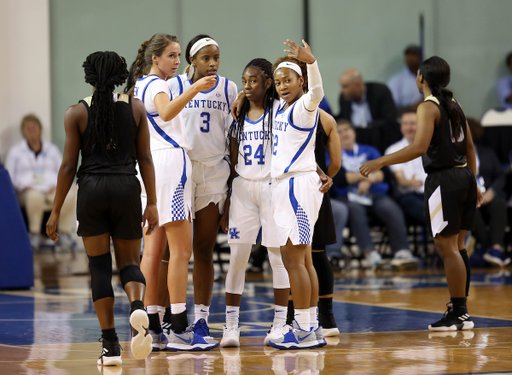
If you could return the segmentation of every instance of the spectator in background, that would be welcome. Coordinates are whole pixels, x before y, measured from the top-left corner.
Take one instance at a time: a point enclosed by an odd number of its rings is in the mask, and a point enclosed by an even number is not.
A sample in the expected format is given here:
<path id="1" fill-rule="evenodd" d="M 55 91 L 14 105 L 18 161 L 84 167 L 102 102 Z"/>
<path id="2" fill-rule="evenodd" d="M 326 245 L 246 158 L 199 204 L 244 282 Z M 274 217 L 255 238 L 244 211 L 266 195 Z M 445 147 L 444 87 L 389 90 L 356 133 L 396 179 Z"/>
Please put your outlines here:
<path id="1" fill-rule="evenodd" d="M 512 109 L 512 74 L 509 74 L 508 76 L 501 78 L 498 82 L 497 88 L 501 106 L 505 108 L 509 108 Z M 512 73 L 512 51 L 506 56 L 506 64 L 510 72 Z"/>
<path id="2" fill-rule="evenodd" d="M 388 86 L 391 92 L 395 104 L 399 113 L 410 110 L 415 111 L 420 103 L 423 101 L 423 95 L 419 93 L 416 82 L 416 75 L 422 60 L 422 55 L 421 48 L 414 45 L 409 45 L 404 51 L 404 60 L 406 67 L 400 72 L 391 77 L 388 82 Z"/>
<path id="3" fill-rule="evenodd" d="M 397 182 L 397 201 L 406 215 L 412 218 L 419 223 L 424 223 L 424 185 L 426 177 L 423 167 L 421 156 L 408 162 L 389 166 Z M 396 152 L 410 145 L 414 140 L 417 127 L 417 116 L 415 111 L 411 110 L 407 110 L 402 113 L 400 129 L 403 136 L 401 140 L 388 147 L 385 152 L 386 155 Z"/>
<path id="4" fill-rule="evenodd" d="M 61 154 L 56 145 L 42 140 L 42 126 L 38 117 L 32 114 L 28 114 L 21 120 L 21 129 L 24 139 L 9 150 L 5 166 L 9 173 L 21 206 L 25 208 L 27 215 L 30 241 L 34 250 L 38 250 L 41 242 L 41 229 L 44 212 L 51 211 L 55 194 L 57 176 L 62 158 Z M 75 221 L 75 199 L 76 193 L 73 188 L 65 201 L 61 213 L 59 244 L 62 248 L 69 248 L 75 245 L 71 235 Z"/>
<path id="5" fill-rule="evenodd" d="M 337 118 L 345 119 L 351 122 L 357 130 L 356 131 L 359 140 L 364 143 L 370 144 L 383 152 L 387 146 L 400 139 L 400 135 L 397 122 L 396 123 L 397 114 L 396 107 L 390 92 L 386 85 L 379 83 L 365 83 L 361 74 L 357 69 L 347 69 L 340 77 L 340 81 L 341 91 L 339 99 L 340 112 Z"/>
<path id="6" fill-rule="evenodd" d="M 504 252 L 504 240 L 505 230 L 507 223 L 507 209 L 504 189 L 505 183 L 505 175 L 498 158 L 492 149 L 480 145 L 478 141 L 482 137 L 484 130 L 480 123 L 474 119 L 468 118 L 468 124 L 476 146 L 475 154 L 476 158 L 477 176 L 477 183 L 483 195 L 483 201 L 481 207 L 476 211 L 475 226 L 473 234 L 477 242 L 481 244 L 486 251 L 483 257 L 486 261 L 493 265 L 503 267 L 509 264 L 511 260 Z"/>
<path id="7" fill-rule="evenodd" d="M 376 269 L 382 262 L 381 256 L 375 249 L 368 223 L 368 212 L 373 215 L 386 225 L 389 235 L 391 249 L 394 255 L 390 265 L 394 267 L 418 266 L 418 261 L 413 256 L 409 248 L 404 217 L 400 207 L 386 194 L 389 188 L 388 184 L 384 182 L 384 173 L 381 171 L 371 174 L 367 179 L 358 172 L 360 166 L 367 161 L 379 158 L 381 154 L 372 146 L 356 143 L 356 133 L 351 124 L 345 120 L 338 120 L 338 132 L 342 149 L 342 164 L 346 172 L 347 187 L 333 186 L 333 192 L 349 207 L 349 225 L 351 232 L 356 238 L 361 253 L 365 255 L 364 266 L 369 269 Z"/>

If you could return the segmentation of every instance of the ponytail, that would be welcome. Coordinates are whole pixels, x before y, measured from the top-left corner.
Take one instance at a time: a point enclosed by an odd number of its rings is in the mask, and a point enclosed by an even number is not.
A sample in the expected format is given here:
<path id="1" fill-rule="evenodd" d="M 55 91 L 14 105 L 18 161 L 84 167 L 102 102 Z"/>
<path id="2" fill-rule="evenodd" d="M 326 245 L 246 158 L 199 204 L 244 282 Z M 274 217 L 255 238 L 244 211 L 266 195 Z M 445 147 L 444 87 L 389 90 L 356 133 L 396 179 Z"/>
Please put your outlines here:
<path id="1" fill-rule="evenodd" d="M 460 106 L 453 98 L 453 92 L 445 88 L 450 83 L 450 66 L 445 60 L 437 56 L 433 56 L 422 63 L 419 69 L 421 74 L 427 83 L 433 95 L 439 100 L 441 107 L 443 107 L 449 116 L 452 137 L 457 140 L 463 131 L 463 125 L 464 115 Z"/>

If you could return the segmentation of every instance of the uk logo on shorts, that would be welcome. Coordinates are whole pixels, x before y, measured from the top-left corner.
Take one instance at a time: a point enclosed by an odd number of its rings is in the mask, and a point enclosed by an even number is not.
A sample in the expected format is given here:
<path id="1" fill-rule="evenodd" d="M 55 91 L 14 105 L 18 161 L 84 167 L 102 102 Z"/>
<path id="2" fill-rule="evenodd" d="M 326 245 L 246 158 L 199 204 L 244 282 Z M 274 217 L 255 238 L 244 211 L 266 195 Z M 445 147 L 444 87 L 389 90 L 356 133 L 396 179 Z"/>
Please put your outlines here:
<path id="1" fill-rule="evenodd" d="M 230 239 L 240 239 L 240 231 L 238 231 L 236 227 L 232 228 L 229 228 L 229 231 Z"/>

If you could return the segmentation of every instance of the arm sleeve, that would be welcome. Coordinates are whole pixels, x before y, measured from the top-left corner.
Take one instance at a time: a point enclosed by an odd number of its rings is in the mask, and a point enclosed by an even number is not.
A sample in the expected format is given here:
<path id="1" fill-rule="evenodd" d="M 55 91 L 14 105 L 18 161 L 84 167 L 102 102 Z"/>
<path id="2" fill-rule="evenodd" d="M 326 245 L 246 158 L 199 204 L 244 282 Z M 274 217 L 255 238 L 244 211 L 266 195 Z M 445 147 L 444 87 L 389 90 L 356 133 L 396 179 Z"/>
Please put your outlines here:
<path id="1" fill-rule="evenodd" d="M 317 60 L 312 64 L 307 64 L 309 83 L 309 91 L 300 97 L 293 110 L 293 117 L 294 123 L 299 124 L 303 128 L 309 128 L 313 127 L 317 116 L 317 109 L 323 97 L 324 93 L 322 85 L 322 81 L 318 67 Z"/>

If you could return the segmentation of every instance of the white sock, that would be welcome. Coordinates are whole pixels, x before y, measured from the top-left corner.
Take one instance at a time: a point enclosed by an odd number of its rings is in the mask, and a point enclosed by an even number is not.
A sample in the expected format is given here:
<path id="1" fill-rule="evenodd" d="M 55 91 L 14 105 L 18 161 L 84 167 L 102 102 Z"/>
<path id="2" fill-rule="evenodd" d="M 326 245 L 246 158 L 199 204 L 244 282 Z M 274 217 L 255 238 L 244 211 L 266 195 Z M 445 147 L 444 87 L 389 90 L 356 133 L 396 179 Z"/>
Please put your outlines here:
<path id="1" fill-rule="evenodd" d="M 296 307 L 295 311 L 294 318 L 299 325 L 302 330 L 309 331 L 310 329 L 310 310 L 309 308 L 305 309 L 297 309 Z"/>
<path id="2" fill-rule="evenodd" d="M 288 306 L 282 306 L 276 305 L 275 308 L 274 321 L 284 321 L 286 322 Z"/>
<path id="3" fill-rule="evenodd" d="M 238 306 L 226 306 L 226 326 L 229 327 L 238 327 L 239 323 L 239 315 L 240 307 Z"/>
<path id="4" fill-rule="evenodd" d="M 313 329 L 317 329 L 318 327 L 318 311 L 317 306 L 313 306 L 315 307 L 310 307 L 309 312 L 310 310 L 310 325 Z"/>
<path id="5" fill-rule="evenodd" d="M 158 313 L 158 306 L 156 305 L 151 305 L 146 307 L 146 310 L 148 314 L 154 314 Z"/>
<path id="6" fill-rule="evenodd" d="M 206 323 L 208 323 L 209 310 L 210 306 L 202 305 L 204 304 L 198 304 L 200 305 L 195 304 L 194 307 L 195 318 L 195 322 L 196 322 L 201 319 L 205 319 Z"/>
<path id="7" fill-rule="evenodd" d="M 179 314 L 185 311 L 186 311 L 186 303 L 173 303 L 175 304 L 171 304 L 171 310 L 172 314 Z"/>

